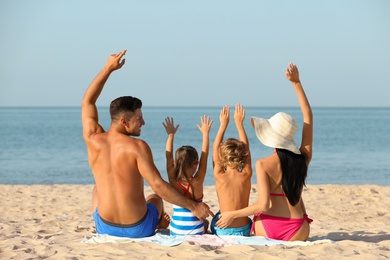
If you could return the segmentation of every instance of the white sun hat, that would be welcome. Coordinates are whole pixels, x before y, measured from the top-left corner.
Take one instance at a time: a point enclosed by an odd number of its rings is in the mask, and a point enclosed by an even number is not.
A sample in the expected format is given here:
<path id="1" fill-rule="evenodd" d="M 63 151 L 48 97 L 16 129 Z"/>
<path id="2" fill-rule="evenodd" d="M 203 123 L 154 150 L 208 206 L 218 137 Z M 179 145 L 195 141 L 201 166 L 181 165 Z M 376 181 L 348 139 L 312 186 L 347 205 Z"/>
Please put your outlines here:
<path id="1" fill-rule="evenodd" d="M 270 119 L 259 118 L 257 117 L 251 117 L 251 123 L 255 130 L 256 134 L 258 138 L 264 145 L 272 148 L 276 148 L 285 149 L 290 151 L 296 154 L 301 154 L 300 150 L 294 141 L 294 136 L 297 130 L 297 126 L 296 122 L 292 116 L 283 112 L 279 112 L 271 117 Z"/>

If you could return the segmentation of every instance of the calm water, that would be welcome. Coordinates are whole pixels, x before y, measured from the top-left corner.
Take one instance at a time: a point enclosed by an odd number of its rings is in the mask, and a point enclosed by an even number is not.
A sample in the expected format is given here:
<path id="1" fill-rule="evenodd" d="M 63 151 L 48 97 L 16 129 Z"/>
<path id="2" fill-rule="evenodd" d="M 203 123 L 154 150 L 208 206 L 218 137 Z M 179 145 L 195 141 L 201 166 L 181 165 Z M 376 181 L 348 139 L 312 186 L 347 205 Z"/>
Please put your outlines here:
<path id="1" fill-rule="evenodd" d="M 90 184 L 94 182 L 88 165 L 85 145 L 82 138 L 80 108 L 0 108 L 0 184 Z M 310 165 L 307 184 L 369 184 L 390 185 L 390 108 L 313 108 L 315 124 L 314 131 L 314 146 L 313 159 Z M 142 129 L 141 138 L 147 141 L 151 147 L 156 165 L 166 180 L 165 163 L 165 150 L 166 134 L 162 124 L 166 116 L 173 116 L 180 127 L 175 137 L 175 149 L 181 145 L 188 144 L 200 150 L 201 146 L 201 135 L 196 125 L 200 120 L 200 116 L 204 114 L 210 115 L 214 120 L 210 137 L 211 146 L 218 128 L 220 108 L 210 107 L 144 107 L 143 112 L 146 124 Z M 282 111 L 292 114 L 300 127 L 295 140 L 299 145 L 302 120 L 299 108 L 258 108 L 252 107 L 247 109 L 245 125 L 250 143 L 253 163 L 256 159 L 272 153 L 272 149 L 264 146 L 259 142 L 249 122 L 250 116 L 270 117 L 277 112 Z M 99 108 L 100 122 L 107 131 L 109 125 L 108 108 Z M 210 155 L 208 171 L 204 185 L 214 185 Z M 231 123 L 224 137 L 237 137 L 235 126 Z"/>

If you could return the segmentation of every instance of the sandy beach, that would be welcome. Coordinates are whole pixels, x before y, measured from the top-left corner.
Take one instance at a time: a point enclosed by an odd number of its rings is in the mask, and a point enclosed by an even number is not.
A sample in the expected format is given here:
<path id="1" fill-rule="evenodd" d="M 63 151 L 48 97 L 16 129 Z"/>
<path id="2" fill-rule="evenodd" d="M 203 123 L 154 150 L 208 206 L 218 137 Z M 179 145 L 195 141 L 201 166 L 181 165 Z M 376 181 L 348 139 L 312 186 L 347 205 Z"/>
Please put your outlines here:
<path id="1" fill-rule="evenodd" d="M 91 197 L 92 185 L 0 185 L 0 237 L 0 259 L 7 259 L 171 259 L 316 259 L 390 259 L 390 187 L 373 185 L 307 185 L 303 195 L 309 216 L 313 219 L 309 241 L 329 239 L 334 243 L 324 243 L 305 246 L 295 246 L 291 247 L 283 245 L 267 246 L 235 245 L 223 247 L 219 246 L 197 245 L 186 242 L 170 247 L 148 242 L 136 243 L 105 243 L 93 244 L 83 242 L 93 236 L 95 231 L 91 211 Z M 204 200 L 214 213 L 219 209 L 214 187 L 205 187 Z M 257 200 L 256 185 L 252 187 L 251 201 Z M 171 215 L 172 209 L 170 204 L 165 203 L 166 211 Z M 151 188 L 145 187 L 146 194 L 151 193 Z"/>

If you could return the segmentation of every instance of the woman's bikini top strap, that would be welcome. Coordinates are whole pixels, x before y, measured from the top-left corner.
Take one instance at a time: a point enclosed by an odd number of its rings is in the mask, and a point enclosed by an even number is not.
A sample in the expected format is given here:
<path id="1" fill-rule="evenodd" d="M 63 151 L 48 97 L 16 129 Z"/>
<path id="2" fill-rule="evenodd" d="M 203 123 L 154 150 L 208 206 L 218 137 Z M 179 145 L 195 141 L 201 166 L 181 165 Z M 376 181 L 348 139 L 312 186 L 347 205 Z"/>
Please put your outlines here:
<path id="1" fill-rule="evenodd" d="M 286 197 L 286 196 L 283 192 L 282 194 L 278 193 L 270 193 L 270 196 L 277 196 L 282 197 Z"/>

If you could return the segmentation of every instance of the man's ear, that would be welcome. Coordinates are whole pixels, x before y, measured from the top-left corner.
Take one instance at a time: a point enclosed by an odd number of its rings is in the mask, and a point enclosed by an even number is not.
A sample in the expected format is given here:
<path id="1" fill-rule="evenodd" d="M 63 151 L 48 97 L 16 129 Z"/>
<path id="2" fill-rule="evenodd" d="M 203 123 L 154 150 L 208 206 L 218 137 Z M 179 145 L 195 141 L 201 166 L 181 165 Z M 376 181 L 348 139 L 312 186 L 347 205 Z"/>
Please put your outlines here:
<path id="1" fill-rule="evenodd" d="M 125 127 L 127 123 L 127 122 L 126 118 L 122 116 L 120 119 L 120 124 Z"/>

